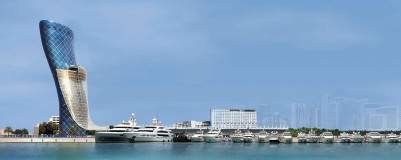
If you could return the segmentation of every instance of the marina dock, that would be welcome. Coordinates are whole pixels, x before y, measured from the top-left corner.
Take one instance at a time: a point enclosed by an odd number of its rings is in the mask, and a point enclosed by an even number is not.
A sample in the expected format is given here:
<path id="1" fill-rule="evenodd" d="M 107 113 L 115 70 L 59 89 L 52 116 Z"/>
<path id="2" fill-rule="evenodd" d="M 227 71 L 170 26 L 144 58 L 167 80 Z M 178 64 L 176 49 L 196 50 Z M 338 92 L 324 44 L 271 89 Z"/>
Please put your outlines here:
<path id="1" fill-rule="evenodd" d="M 0 143 L 96 143 L 95 138 L 71 138 L 73 137 L 65 138 L 17 138 L 11 137 L 7 138 L 7 137 L 5 138 L 0 138 Z M 292 137 L 292 143 L 298 143 L 298 138 L 296 137 Z M 380 142 L 383 143 L 388 143 L 390 142 L 386 142 L 384 139 Z M 337 143 L 339 142 L 335 142 L 333 143 Z"/>
<path id="2" fill-rule="evenodd" d="M 206 133 L 211 129 L 207 128 L 200 128 L 202 129 L 196 128 L 167 128 L 170 129 L 173 133 L 177 134 L 182 133 L 194 133 L 198 131 L 202 131 L 205 133 Z M 258 133 L 263 130 L 270 133 L 270 132 L 275 131 L 279 133 L 282 133 L 288 130 L 288 128 L 254 128 L 246 129 L 248 128 L 243 128 L 238 130 L 244 131 L 248 131 L 248 130 L 253 133 Z M 224 134 L 230 134 L 234 133 L 236 129 L 221 129 L 221 132 Z"/>

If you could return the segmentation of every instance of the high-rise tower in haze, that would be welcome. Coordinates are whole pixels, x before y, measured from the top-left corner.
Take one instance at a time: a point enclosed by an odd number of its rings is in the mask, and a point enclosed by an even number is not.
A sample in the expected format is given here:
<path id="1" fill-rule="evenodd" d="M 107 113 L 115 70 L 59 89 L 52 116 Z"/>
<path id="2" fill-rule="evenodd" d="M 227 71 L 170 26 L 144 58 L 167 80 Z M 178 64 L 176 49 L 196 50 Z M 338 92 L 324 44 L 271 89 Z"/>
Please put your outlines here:
<path id="1" fill-rule="evenodd" d="M 309 127 L 309 118 L 308 111 L 306 105 L 307 104 L 297 103 L 292 103 L 291 106 L 291 127 L 294 128 Z"/>
<path id="2" fill-rule="evenodd" d="M 42 20 L 39 24 L 42 43 L 45 54 L 53 76 L 57 90 L 59 102 L 60 129 L 62 135 L 74 134 L 81 135 L 85 135 L 85 130 L 92 130 L 103 129 L 103 127 L 97 127 L 92 121 L 89 114 L 87 88 L 87 83 L 86 72 L 84 68 L 76 64 L 73 43 L 74 36 L 71 29 L 58 23 L 46 20 Z"/>

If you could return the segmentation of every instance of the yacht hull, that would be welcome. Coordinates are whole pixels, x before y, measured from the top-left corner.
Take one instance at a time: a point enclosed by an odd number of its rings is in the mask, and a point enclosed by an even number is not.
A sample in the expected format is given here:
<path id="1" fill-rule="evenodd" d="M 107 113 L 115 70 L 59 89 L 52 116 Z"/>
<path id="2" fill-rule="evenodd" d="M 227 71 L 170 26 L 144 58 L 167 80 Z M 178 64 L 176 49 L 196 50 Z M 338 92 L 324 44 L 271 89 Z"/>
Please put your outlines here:
<path id="1" fill-rule="evenodd" d="M 202 137 L 191 137 L 191 142 L 205 142 L 204 138 Z"/>
<path id="2" fill-rule="evenodd" d="M 321 138 L 320 142 L 323 143 L 333 143 L 334 141 L 334 139 L 332 138 Z"/>
<path id="3" fill-rule="evenodd" d="M 269 143 L 280 143 L 280 140 L 277 138 L 270 138 L 269 141 Z"/>
<path id="4" fill-rule="evenodd" d="M 282 138 L 281 141 L 283 143 L 292 143 L 292 138 Z"/>
<path id="5" fill-rule="evenodd" d="M 298 143 L 307 143 L 307 139 L 305 138 L 298 138 Z"/>
<path id="6" fill-rule="evenodd" d="M 372 143 L 381 143 L 381 138 L 368 138 L 367 142 Z"/>
<path id="7" fill-rule="evenodd" d="M 359 138 L 352 138 L 350 139 L 350 143 L 362 143 L 364 139 L 365 138 L 361 137 Z"/>
<path id="8" fill-rule="evenodd" d="M 140 135 L 133 133 L 124 133 L 125 137 L 129 140 L 130 143 L 143 142 L 173 142 L 173 137 L 168 137 L 152 135 L 145 135 L 147 136 Z"/>
<path id="9" fill-rule="evenodd" d="M 389 143 L 398 143 L 399 142 L 398 139 L 387 139 L 386 142 Z"/>
<path id="10" fill-rule="evenodd" d="M 253 138 L 244 138 L 243 142 L 246 143 L 253 143 L 254 142 Z"/>
<path id="11" fill-rule="evenodd" d="M 218 143 L 222 142 L 222 138 L 218 137 L 215 137 L 205 136 L 203 137 L 206 143 Z"/>
<path id="12" fill-rule="evenodd" d="M 311 137 L 307 138 L 307 143 L 318 143 L 319 141 L 318 137 Z"/>
<path id="13" fill-rule="evenodd" d="M 266 137 L 261 138 L 263 137 L 259 137 L 258 140 L 259 143 L 267 143 L 268 141 Z"/>
<path id="14" fill-rule="evenodd" d="M 244 139 L 239 137 L 233 137 L 232 140 L 233 143 L 243 143 L 244 141 Z"/>
<path id="15" fill-rule="evenodd" d="M 126 143 L 130 141 L 122 134 L 124 133 L 112 132 L 99 132 L 95 133 L 95 142 L 98 143 Z"/>
<path id="16" fill-rule="evenodd" d="M 130 143 L 146 142 L 173 142 L 173 139 L 170 137 L 145 137 L 137 136 L 139 137 L 130 138 L 128 139 Z"/>
<path id="17" fill-rule="evenodd" d="M 178 137 L 173 137 L 173 142 L 190 142 L 191 140 L 186 136 L 176 136 Z"/>
<path id="18" fill-rule="evenodd" d="M 341 138 L 336 142 L 341 143 L 350 143 L 351 141 L 351 139 L 347 138 Z"/>

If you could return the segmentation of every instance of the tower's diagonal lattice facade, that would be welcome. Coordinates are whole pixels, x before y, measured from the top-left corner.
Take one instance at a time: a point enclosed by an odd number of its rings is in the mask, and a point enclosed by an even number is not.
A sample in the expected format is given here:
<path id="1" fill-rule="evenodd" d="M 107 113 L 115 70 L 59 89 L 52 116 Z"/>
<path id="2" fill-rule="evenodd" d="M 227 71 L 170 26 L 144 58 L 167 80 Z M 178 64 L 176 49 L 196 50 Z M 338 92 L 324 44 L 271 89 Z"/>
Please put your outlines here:
<path id="1" fill-rule="evenodd" d="M 64 135 L 74 134 L 81 135 L 85 135 L 85 130 L 92 130 L 103 129 L 105 128 L 95 126 L 90 118 L 88 106 L 87 83 L 86 72 L 84 68 L 76 65 L 73 43 L 74 36 L 72 30 L 65 26 L 55 22 L 44 20 L 42 20 L 39 25 L 43 48 L 51 70 L 55 83 L 58 95 L 59 102 L 60 126 L 61 134 Z"/>

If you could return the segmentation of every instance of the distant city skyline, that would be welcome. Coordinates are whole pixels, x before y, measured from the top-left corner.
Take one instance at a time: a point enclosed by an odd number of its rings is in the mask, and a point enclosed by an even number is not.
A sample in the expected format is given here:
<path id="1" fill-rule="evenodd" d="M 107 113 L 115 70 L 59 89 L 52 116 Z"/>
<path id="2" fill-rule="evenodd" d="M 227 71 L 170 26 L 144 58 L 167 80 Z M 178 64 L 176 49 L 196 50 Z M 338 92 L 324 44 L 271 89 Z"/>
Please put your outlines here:
<path id="1" fill-rule="evenodd" d="M 293 128 L 299 128 L 303 127 L 312 128 L 341 129 L 339 130 L 397 130 L 401 129 L 401 107 L 398 105 L 382 105 L 378 103 L 373 103 L 366 99 L 357 99 L 350 97 L 334 96 L 326 93 L 321 96 L 321 100 L 320 104 L 316 104 L 311 105 L 303 103 L 294 102 L 290 104 L 291 108 L 287 111 L 284 111 L 284 117 L 288 117 L 288 127 Z M 263 108 L 259 107 L 260 111 L 258 113 L 259 117 L 258 126 L 266 126 L 263 124 L 274 124 L 269 126 L 276 126 L 280 124 L 273 122 L 267 122 L 262 120 L 272 121 L 272 112 L 279 113 L 276 111 L 272 111 L 268 106 L 270 115 L 264 112 Z"/>
<path id="2" fill-rule="evenodd" d="M 53 80 L 43 53 L 37 24 L 40 20 L 47 19 L 62 23 L 74 30 L 74 40 L 77 63 L 85 67 L 88 72 L 89 93 L 91 118 L 101 127 L 119 123 L 134 112 L 140 124 L 149 124 L 152 118 L 157 115 L 164 124 L 171 124 L 190 120 L 209 121 L 209 110 L 215 108 L 253 108 L 258 110 L 259 105 L 270 106 L 269 117 L 264 120 L 266 125 L 273 123 L 281 125 L 290 125 L 291 103 L 305 104 L 308 109 L 314 108 L 309 115 L 308 124 L 325 126 L 322 119 L 317 118 L 320 113 L 326 114 L 327 108 L 319 110 L 323 94 L 327 93 L 334 97 L 345 97 L 349 98 L 330 101 L 329 105 L 338 105 L 344 116 L 353 117 L 352 124 L 342 125 L 341 119 L 336 119 L 332 125 L 346 128 L 357 127 L 393 127 L 394 114 L 388 114 L 401 104 L 401 69 L 399 40 L 401 36 L 401 2 L 392 0 L 374 1 L 301 1 L 255 1 L 249 2 L 237 1 L 223 2 L 189 1 L 170 2 L 164 1 L 122 1 L 118 2 L 100 1 L 60 1 L 56 2 L 44 0 L 39 2 L 33 1 L 7 1 L 0 4 L 2 28 L 0 32 L 0 75 L 0 128 L 7 126 L 32 129 L 38 122 L 46 121 L 49 116 L 58 115 L 58 102 Z M 347 110 L 347 106 L 356 106 L 365 99 L 380 106 L 364 110 L 364 114 L 356 114 L 356 110 Z M 380 124 L 368 123 L 380 121 Z"/>

